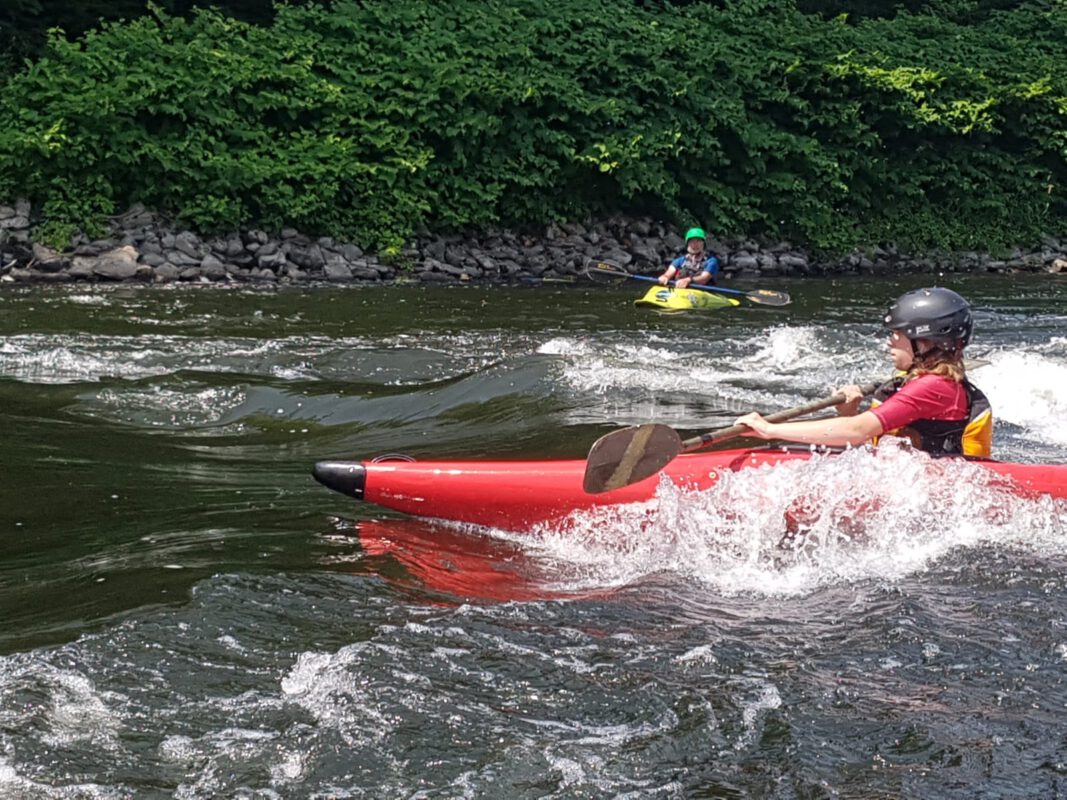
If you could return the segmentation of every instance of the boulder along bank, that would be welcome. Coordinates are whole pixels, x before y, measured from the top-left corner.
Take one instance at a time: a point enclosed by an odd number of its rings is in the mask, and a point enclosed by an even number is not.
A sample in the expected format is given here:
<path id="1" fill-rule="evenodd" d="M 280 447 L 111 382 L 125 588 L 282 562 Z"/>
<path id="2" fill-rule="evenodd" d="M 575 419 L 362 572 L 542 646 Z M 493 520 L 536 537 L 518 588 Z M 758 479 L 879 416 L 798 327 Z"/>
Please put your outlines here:
<path id="1" fill-rule="evenodd" d="M 205 236 L 175 227 L 139 205 L 109 221 L 109 235 L 95 241 L 78 234 L 68 250 L 56 251 L 33 241 L 33 215 L 29 202 L 0 205 L 0 283 L 115 282 L 169 283 L 173 282 L 289 284 L 307 282 L 352 283 L 414 282 L 427 284 L 564 282 L 578 278 L 589 259 L 616 262 L 632 273 L 656 274 L 685 249 L 681 233 L 676 227 L 646 218 L 613 217 L 586 223 L 551 224 L 538 231 L 490 231 L 479 234 L 436 235 L 425 233 L 395 256 L 386 259 L 330 237 L 310 237 L 290 228 L 273 235 L 258 229 L 222 236 Z M 898 252 L 891 246 L 878 246 L 831 261 L 820 261 L 788 243 L 708 238 L 708 249 L 719 258 L 725 276 L 754 277 L 893 274 L 931 272 L 1050 272 L 1067 274 L 1067 238 L 1046 235 L 1036 246 L 1018 247 L 1001 256 L 976 252 L 913 255 Z"/>

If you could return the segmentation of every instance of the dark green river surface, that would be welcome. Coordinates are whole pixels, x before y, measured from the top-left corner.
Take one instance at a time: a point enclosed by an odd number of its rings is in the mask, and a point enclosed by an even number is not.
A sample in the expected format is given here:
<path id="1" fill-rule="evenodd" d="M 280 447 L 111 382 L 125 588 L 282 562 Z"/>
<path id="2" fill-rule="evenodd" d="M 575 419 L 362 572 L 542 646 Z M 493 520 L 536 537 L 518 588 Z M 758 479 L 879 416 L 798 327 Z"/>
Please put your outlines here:
<path id="1" fill-rule="evenodd" d="M 923 481 L 915 454 L 856 452 L 775 469 L 742 471 L 703 493 L 663 487 L 654 501 L 535 533 L 456 529 L 359 504 L 316 484 L 308 473 L 314 460 L 402 453 L 425 459 L 582 457 L 596 437 L 621 424 L 657 420 L 691 433 L 729 424 L 741 410 L 785 408 L 889 371 L 879 321 L 888 300 L 931 279 L 912 276 L 898 281 L 818 280 L 774 284 L 794 295 L 794 305 L 663 317 L 631 306 L 642 287 L 292 289 L 5 287 L 0 296 L 0 798 L 1067 798 L 1067 510 L 1061 501 L 1005 498 L 964 470 L 937 482 Z M 1067 462 L 1067 280 L 1029 276 L 944 280 L 976 303 L 978 331 L 969 354 L 989 362 L 972 373 L 997 411 L 995 452 L 1002 460 Z M 784 540 L 785 517 L 798 497 L 818 497 L 827 510 L 803 542 Z M 871 519 L 858 527 L 843 497 L 863 497 Z"/>

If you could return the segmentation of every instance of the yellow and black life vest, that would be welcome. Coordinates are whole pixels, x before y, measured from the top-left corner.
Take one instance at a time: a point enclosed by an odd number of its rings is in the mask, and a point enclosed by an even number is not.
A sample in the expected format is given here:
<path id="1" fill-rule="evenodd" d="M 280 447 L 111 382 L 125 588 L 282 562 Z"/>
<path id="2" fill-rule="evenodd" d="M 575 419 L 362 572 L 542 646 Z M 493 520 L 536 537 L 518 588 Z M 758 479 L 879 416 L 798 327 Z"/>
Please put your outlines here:
<path id="1" fill-rule="evenodd" d="M 916 420 L 906 427 L 885 433 L 910 439 L 915 447 L 936 456 L 957 455 L 986 458 L 991 456 L 993 421 L 990 403 L 984 394 L 965 378 L 962 383 L 967 395 L 968 415 L 961 420 Z M 879 405 L 899 390 L 906 381 L 906 375 L 899 375 L 881 386 L 875 392 L 872 407 Z"/>

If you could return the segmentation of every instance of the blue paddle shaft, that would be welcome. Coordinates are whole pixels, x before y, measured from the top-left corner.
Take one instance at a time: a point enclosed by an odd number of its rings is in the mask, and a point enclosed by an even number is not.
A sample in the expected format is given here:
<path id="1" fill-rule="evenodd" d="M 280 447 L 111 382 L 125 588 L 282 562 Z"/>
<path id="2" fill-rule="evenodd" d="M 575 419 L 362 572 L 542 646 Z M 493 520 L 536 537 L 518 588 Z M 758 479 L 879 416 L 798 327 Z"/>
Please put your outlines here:
<path id="1" fill-rule="evenodd" d="M 744 291 L 715 286 L 709 286 L 701 284 L 690 283 L 686 288 L 711 292 L 716 293 L 731 294 L 743 296 L 747 296 L 748 292 Z M 629 278 L 650 282 L 658 282 L 658 278 L 634 274 L 630 274 Z M 673 286 L 676 281 L 670 281 L 669 285 Z"/>

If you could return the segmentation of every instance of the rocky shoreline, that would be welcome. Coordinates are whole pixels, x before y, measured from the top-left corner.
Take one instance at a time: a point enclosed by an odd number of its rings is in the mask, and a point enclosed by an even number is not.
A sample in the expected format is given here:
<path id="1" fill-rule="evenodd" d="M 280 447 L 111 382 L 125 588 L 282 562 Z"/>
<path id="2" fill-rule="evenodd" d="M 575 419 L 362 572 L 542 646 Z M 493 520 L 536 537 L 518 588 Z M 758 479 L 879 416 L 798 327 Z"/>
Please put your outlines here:
<path id="1" fill-rule="evenodd" d="M 589 259 L 612 261 L 634 273 L 655 274 L 685 248 L 677 228 L 645 218 L 612 218 L 586 223 L 552 224 L 537 232 L 498 231 L 475 235 L 422 235 L 393 258 L 382 258 L 355 245 L 324 237 L 312 238 L 290 228 L 273 235 L 258 229 L 210 238 L 177 228 L 139 205 L 110 220 L 108 236 L 92 241 L 80 234 L 69 249 L 60 253 L 32 241 L 32 208 L 25 200 L 0 207 L 0 283 L 123 282 L 158 283 L 257 283 L 261 284 L 418 282 L 426 284 L 563 282 L 576 279 Z M 1050 272 L 1067 274 L 1067 239 L 1044 235 L 1037 247 L 1018 247 L 1002 258 L 979 252 L 909 255 L 879 246 L 829 263 L 819 263 L 803 251 L 784 243 L 708 239 L 709 249 L 719 257 L 725 275 L 742 277 L 899 274 L 909 272 Z"/>

